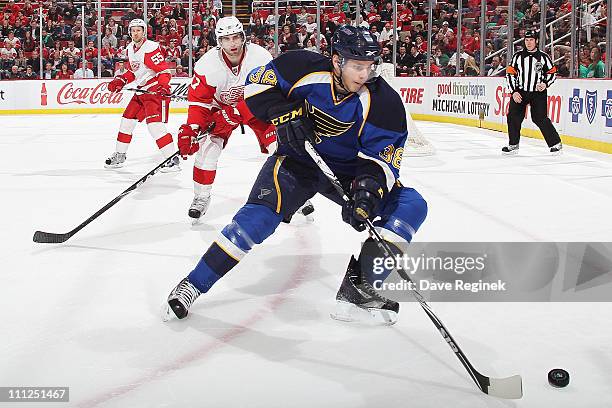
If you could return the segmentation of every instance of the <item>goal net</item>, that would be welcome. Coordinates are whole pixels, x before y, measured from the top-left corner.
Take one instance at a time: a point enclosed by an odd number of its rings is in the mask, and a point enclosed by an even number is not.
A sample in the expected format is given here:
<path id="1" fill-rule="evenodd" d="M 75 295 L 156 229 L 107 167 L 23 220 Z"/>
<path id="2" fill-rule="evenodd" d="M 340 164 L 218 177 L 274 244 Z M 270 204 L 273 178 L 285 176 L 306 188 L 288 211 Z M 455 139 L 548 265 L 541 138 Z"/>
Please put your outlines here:
<path id="1" fill-rule="evenodd" d="M 426 156 L 435 154 L 435 150 L 432 144 L 425 138 L 420 130 L 419 130 L 411 116 L 410 112 L 406 111 L 407 115 L 407 123 L 408 137 L 405 146 L 404 155 L 409 156 Z M 392 87 L 395 77 L 393 64 L 389 63 L 382 63 L 380 69 L 380 74 Z"/>

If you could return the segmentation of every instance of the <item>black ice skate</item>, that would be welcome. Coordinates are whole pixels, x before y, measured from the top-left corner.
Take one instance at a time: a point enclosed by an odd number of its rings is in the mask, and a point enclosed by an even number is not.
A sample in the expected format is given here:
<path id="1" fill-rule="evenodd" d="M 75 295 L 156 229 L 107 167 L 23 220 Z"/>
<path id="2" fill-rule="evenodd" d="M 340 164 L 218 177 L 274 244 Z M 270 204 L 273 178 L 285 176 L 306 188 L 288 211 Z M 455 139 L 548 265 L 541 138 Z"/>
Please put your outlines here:
<path id="1" fill-rule="evenodd" d="M 163 316 L 163 320 L 166 321 L 170 320 L 174 315 L 179 319 L 185 318 L 188 314 L 189 309 L 197 298 L 202 293 L 185 277 L 171 292 L 168 297 L 167 303 L 164 307 Z"/>
<path id="2" fill-rule="evenodd" d="M 119 168 L 123 166 L 125 161 L 126 161 L 126 153 L 122 153 L 114 152 L 113 155 L 105 160 L 105 167 L 108 168 Z"/>
<path id="3" fill-rule="evenodd" d="M 337 304 L 335 313 L 331 314 L 331 317 L 337 320 L 350 322 L 373 318 L 375 322 L 390 325 L 394 324 L 398 320 L 399 303 L 388 299 L 378 294 L 374 288 L 366 281 L 362 279 L 359 262 L 352 256 L 348 266 L 347 271 L 336 297 Z"/>
<path id="4" fill-rule="evenodd" d="M 550 151 L 552 155 L 561 155 L 562 153 L 562 143 L 558 143 L 550 148 Z"/>
<path id="5" fill-rule="evenodd" d="M 502 149 L 502 154 L 505 155 L 513 155 L 517 154 L 519 149 L 519 145 L 507 145 L 509 146 L 504 146 Z"/>

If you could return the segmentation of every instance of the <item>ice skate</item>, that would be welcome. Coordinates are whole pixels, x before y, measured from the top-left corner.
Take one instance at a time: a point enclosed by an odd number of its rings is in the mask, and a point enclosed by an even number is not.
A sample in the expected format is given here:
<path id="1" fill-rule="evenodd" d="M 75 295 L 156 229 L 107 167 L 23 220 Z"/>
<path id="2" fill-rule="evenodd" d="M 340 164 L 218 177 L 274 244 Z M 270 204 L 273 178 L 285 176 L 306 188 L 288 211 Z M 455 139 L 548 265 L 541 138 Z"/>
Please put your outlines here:
<path id="1" fill-rule="evenodd" d="M 180 165 L 180 160 L 178 156 L 176 156 L 167 162 L 160 168 L 160 171 L 164 173 L 177 172 L 181 170 Z"/>
<path id="2" fill-rule="evenodd" d="M 502 149 L 502 154 L 505 155 L 514 155 L 518 154 L 519 146 L 520 145 L 507 145 L 509 146 L 504 146 Z"/>
<path id="3" fill-rule="evenodd" d="M 167 302 L 164 306 L 163 314 L 162 317 L 163 321 L 167 321 L 175 317 L 179 319 L 184 319 L 188 314 L 189 309 L 197 298 L 202 293 L 185 277 L 171 292 L 168 297 Z"/>
<path id="4" fill-rule="evenodd" d="M 105 160 L 105 168 L 118 168 L 123 167 L 124 163 L 126 160 L 126 153 L 124 153 L 114 152 L 113 155 Z"/>
<path id="5" fill-rule="evenodd" d="M 205 214 L 209 206 L 211 197 L 209 193 L 206 195 L 198 195 L 194 196 L 194 198 L 188 211 L 188 214 L 191 219 L 193 224 L 196 224 L 201 217 Z"/>
<path id="6" fill-rule="evenodd" d="M 374 288 L 367 282 L 362 279 L 359 262 L 352 256 L 346 273 L 336 297 L 336 312 L 331 314 L 331 317 L 337 320 L 349 322 L 369 320 L 387 325 L 391 325 L 397 322 L 399 309 L 399 303 L 388 299 L 378 294 Z"/>
<path id="7" fill-rule="evenodd" d="M 562 154 L 562 150 L 563 148 L 562 143 L 558 143 L 550 148 L 550 152 L 553 156 L 557 156 Z"/>

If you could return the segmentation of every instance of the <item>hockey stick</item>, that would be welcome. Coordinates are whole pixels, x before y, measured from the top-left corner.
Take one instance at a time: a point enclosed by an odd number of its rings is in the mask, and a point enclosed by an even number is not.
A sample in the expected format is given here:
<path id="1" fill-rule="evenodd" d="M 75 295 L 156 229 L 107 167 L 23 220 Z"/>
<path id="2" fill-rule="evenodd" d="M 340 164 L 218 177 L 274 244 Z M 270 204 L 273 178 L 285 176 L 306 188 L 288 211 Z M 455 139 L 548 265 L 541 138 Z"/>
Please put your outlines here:
<path id="1" fill-rule="evenodd" d="M 134 88 L 125 88 L 125 90 L 139 93 L 146 94 L 156 95 L 157 93 L 142 89 Z M 175 95 L 169 94 L 171 95 L 162 95 L 160 96 L 165 96 L 178 101 L 188 101 L 187 97 L 179 96 L 180 95 Z"/>
<path id="2" fill-rule="evenodd" d="M 472 365 L 442 322 L 436 315 L 427 303 L 422 295 L 415 288 L 413 281 L 410 277 L 402 268 L 396 269 L 399 275 L 405 280 L 413 284 L 411 288 L 412 293 L 435 326 L 468 372 L 472 379 L 483 393 L 501 398 L 512 399 L 518 399 L 522 397 L 522 380 L 520 374 L 505 378 L 491 378 L 483 375 L 476 370 Z M 310 142 L 306 140 L 305 145 L 306 150 L 319 168 L 333 185 L 344 201 L 350 201 L 348 195 L 335 175 Z M 366 219 L 366 226 L 369 232 L 383 253 L 385 257 L 395 257 L 394 252 L 388 244 L 375 229 L 371 221 L 372 220 Z"/>
<path id="3" fill-rule="evenodd" d="M 101 208 L 79 225 L 72 230 L 66 233 L 52 233 L 40 231 L 36 231 L 33 237 L 33 241 L 39 243 L 62 243 L 66 241 L 102 214 L 112 207 L 123 198 L 144 183 L 150 177 L 159 171 L 163 165 L 172 160 L 180 154 L 180 151 L 177 151 L 167 158 L 116 197 Z M 213 122 L 196 140 L 200 141 L 215 127 Z"/>

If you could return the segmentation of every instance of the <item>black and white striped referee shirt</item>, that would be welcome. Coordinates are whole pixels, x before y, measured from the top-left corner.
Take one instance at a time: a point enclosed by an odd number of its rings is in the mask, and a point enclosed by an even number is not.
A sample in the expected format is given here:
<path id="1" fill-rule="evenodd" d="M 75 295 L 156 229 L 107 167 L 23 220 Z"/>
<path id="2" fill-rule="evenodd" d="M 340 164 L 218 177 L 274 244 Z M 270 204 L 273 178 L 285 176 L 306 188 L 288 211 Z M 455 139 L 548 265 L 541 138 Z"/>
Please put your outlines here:
<path id="1" fill-rule="evenodd" d="M 514 54 L 511 61 L 506 70 L 506 75 L 508 86 L 512 92 L 519 90 L 534 92 L 536 91 L 536 85 L 540 82 L 544 83 L 549 88 L 556 79 L 556 73 L 557 69 L 552 62 L 551 58 L 545 53 L 539 50 L 533 52 L 529 52 L 526 49 Z"/>

